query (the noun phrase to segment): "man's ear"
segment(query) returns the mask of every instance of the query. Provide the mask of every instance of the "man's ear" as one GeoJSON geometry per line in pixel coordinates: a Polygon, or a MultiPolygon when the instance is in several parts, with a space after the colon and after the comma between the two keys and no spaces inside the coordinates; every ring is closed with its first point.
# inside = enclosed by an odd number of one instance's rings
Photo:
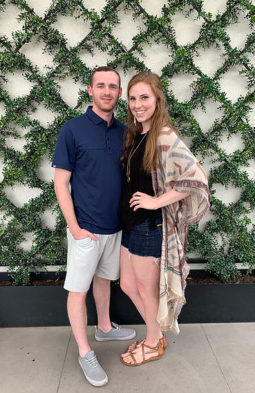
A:
{"type": "Polygon", "coordinates": [[[119,97],[123,96],[122,95],[122,87],[120,87],[119,92],[119,97]]]}
{"type": "Polygon", "coordinates": [[[88,89],[89,96],[92,96],[92,88],[89,84],[88,89]]]}

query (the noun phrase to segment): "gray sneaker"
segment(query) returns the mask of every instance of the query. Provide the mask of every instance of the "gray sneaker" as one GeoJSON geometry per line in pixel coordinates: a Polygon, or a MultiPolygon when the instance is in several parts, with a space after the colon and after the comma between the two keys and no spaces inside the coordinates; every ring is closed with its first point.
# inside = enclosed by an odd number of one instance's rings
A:
{"type": "Polygon", "coordinates": [[[103,369],[100,365],[98,361],[94,351],[92,350],[87,353],[85,357],[81,357],[79,356],[78,360],[81,367],[88,382],[92,384],[94,386],[101,386],[105,385],[108,381],[108,379],[107,375],[103,369]]]}
{"type": "Polygon", "coordinates": [[[118,325],[117,324],[112,322],[112,329],[108,332],[106,333],[102,331],[102,330],[98,328],[96,329],[95,338],[98,341],[102,341],[121,340],[128,340],[133,339],[136,335],[136,331],[132,328],[123,328],[118,325]]]}

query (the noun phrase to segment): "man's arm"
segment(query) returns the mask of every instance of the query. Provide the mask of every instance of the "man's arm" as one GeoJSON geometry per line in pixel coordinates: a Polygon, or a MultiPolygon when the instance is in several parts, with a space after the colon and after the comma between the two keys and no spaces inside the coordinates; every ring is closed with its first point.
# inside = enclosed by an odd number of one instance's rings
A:
{"type": "Polygon", "coordinates": [[[70,231],[75,240],[79,240],[90,236],[94,240],[99,240],[92,233],[84,229],[80,228],[80,227],[77,221],[71,196],[69,188],[69,184],[71,175],[71,172],[60,168],[56,168],[55,170],[54,187],[57,199],[60,207],[70,231]]]}

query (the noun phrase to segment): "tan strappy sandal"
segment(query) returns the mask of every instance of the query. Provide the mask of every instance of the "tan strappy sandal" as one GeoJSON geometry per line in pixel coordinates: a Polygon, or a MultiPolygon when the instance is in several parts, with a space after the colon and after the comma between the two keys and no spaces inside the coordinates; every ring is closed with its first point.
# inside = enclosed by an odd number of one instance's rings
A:
{"type": "MultiPolygon", "coordinates": [[[[144,339],[141,341],[136,341],[129,346],[123,354],[127,354],[126,356],[128,356],[128,353],[129,353],[135,350],[138,345],[142,343],[142,342],[146,340],[144,339]]],[[[168,345],[168,343],[165,335],[163,333],[163,335],[159,340],[160,343],[164,350],[167,349],[168,345]]]]}
{"type": "Polygon", "coordinates": [[[153,360],[157,360],[161,358],[164,354],[164,350],[160,342],[160,340],[155,347],[152,347],[148,345],[143,342],[138,346],[137,346],[135,350],[131,352],[129,352],[129,356],[130,356],[133,362],[134,363],[131,363],[126,361],[124,360],[126,359],[121,357],[121,360],[125,365],[130,366],[138,366],[153,360]],[[136,357],[135,359],[136,351],[139,348],[143,349],[142,350],[142,360],[141,362],[137,362],[136,357]],[[147,359],[144,357],[149,354],[152,354],[155,353],[155,356],[152,356],[147,359]]]}
{"type": "Polygon", "coordinates": [[[136,341],[130,345],[122,355],[126,354],[126,356],[128,356],[130,352],[134,351],[137,347],[145,341],[145,339],[144,339],[140,341],[136,341]]]}
{"type": "Polygon", "coordinates": [[[161,338],[159,340],[164,350],[167,349],[168,345],[168,344],[165,334],[163,334],[161,338]]]}

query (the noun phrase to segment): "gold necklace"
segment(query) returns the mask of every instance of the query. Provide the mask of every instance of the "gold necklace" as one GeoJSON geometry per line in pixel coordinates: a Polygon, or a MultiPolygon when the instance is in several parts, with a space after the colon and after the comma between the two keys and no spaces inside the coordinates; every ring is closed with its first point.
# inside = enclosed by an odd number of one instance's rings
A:
{"type": "Polygon", "coordinates": [[[132,157],[145,138],[147,134],[146,132],[145,134],[141,140],[138,144],[134,150],[135,143],[132,147],[129,154],[127,161],[127,165],[126,172],[127,182],[130,182],[130,162],[132,157]]]}

